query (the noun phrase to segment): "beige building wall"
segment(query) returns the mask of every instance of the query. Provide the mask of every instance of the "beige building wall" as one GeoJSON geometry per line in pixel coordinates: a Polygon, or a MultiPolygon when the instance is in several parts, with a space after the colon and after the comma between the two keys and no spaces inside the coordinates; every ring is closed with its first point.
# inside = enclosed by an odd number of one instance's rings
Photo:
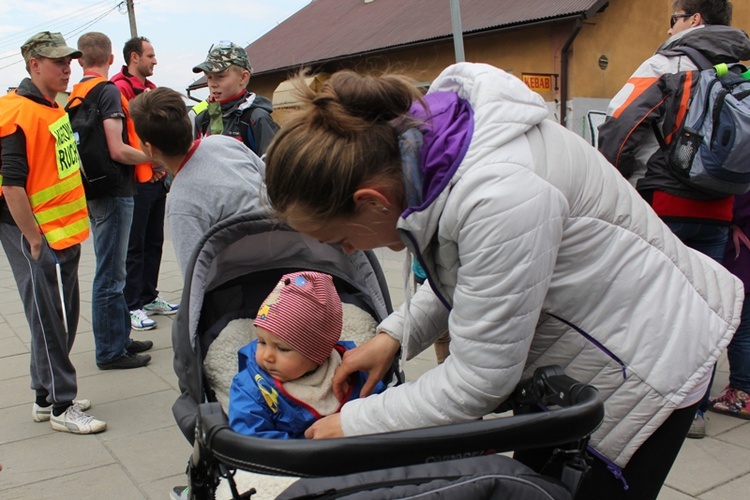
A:
{"type": "MultiPolygon", "coordinates": [[[[671,0],[612,0],[604,11],[585,21],[573,42],[569,53],[567,101],[570,127],[576,129],[579,118],[590,108],[602,109],[640,64],[653,53],[668,37],[669,17],[672,13],[671,0]],[[571,126],[574,107],[571,103],[583,99],[586,104],[576,106],[576,127],[571,126]],[[608,61],[605,69],[600,68],[599,61],[604,56],[608,61]]],[[[463,42],[467,61],[490,63],[512,73],[520,78],[523,73],[549,73],[558,75],[557,89],[539,93],[549,103],[552,117],[557,118],[561,96],[561,61],[562,49],[575,30],[574,20],[567,20],[536,25],[498,33],[466,36],[463,42]]],[[[322,66],[328,73],[344,67],[363,72],[397,71],[408,75],[420,82],[429,83],[447,66],[454,62],[454,48],[452,40],[421,44],[413,48],[383,51],[382,53],[332,62],[322,66]]],[[[285,72],[251,77],[250,89],[259,94],[271,98],[278,85],[291,75],[285,72]]],[[[750,31],[750,0],[735,0],[734,5],[733,26],[750,31]]],[[[288,111],[277,109],[273,117],[281,124],[288,111]]]]}
{"type": "MultiPolygon", "coordinates": [[[[610,98],[620,89],[630,76],[644,60],[651,56],[668,37],[669,21],[672,13],[671,0],[621,0],[611,2],[605,10],[586,22],[574,43],[571,58],[570,97],[610,98]],[[603,70],[599,68],[598,61],[601,56],[607,56],[608,66],[603,70]]],[[[750,27],[750,0],[734,0],[733,5],[733,26],[748,31],[750,27]]]]}
{"type": "Polygon", "coordinates": [[[573,45],[570,61],[570,97],[611,98],[623,85],[643,60],[651,56],[659,46],[668,37],[669,17],[672,12],[670,0],[623,0],[610,2],[609,7],[585,23],[573,45]],[[606,57],[608,61],[606,69],[600,69],[599,64],[600,57],[606,57]]]}

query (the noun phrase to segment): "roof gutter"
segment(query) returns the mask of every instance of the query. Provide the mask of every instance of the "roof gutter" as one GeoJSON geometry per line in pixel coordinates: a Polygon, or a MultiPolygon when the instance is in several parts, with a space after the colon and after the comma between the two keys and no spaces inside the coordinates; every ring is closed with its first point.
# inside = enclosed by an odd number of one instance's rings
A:
{"type": "Polygon", "coordinates": [[[573,30],[564,45],[561,51],[561,92],[560,99],[561,103],[560,116],[560,124],[566,127],[567,111],[568,89],[568,83],[569,73],[568,69],[569,63],[569,53],[571,45],[581,30],[583,25],[583,16],[576,18],[573,30]]]}
{"type": "Polygon", "coordinates": [[[602,0],[593,5],[590,9],[576,18],[573,30],[564,45],[561,51],[561,77],[560,98],[561,102],[560,117],[560,124],[566,127],[567,115],[568,88],[569,86],[569,59],[570,49],[575,39],[582,29],[584,20],[588,19],[604,9],[608,6],[608,0],[602,0]]]}

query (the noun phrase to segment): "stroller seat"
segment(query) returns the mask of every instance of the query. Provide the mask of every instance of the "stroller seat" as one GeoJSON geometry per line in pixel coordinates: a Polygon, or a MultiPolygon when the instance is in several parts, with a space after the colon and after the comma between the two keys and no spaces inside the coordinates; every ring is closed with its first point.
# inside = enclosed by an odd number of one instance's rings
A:
{"type": "MultiPolygon", "coordinates": [[[[324,440],[276,440],[251,437],[236,433],[229,427],[226,410],[219,402],[222,382],[211,374],[212,358],[225,358],[217,364],[226,366],[234,345],[247,344],[247,320],[254,317],[261,303],[284,274],[303,269],[330,274],[344,304],[353,304],[376,325],[392,312],[387,283],[377,260],[371,252],[343,253],[338,246],[318,242],[269,220],[246,214],[227,219],[207,233],[198,244],[185,271],[185,283],[179,311],[173,325],[174,368],[178,377],[181,394],[173,406],[173,413],[180,429],[195,449],[189,460],[188,473],[192,498],[213,498],[221,478],[228,478],[233,498],[251,498],[240,494],[231,478],[237,469],[272,476],[290,476],[293,487],[306,485],[306,478],[342,475],[389,468],[403,472],[407,466],[471,457],[487,458],[500,452],[555,445],[587,438],[603,418],[603,407],[594,388],[578,384],[556,371],[538,378],[553,397],[531,401],[564,406],[556,411],[383,434],[324,440]]],[[[404,380],[396,357],[390,371],[383,380],[389,386],[404,380]]],[[[531,389],[539,385],[537,379],[520,391],[527,395],[539,393],[531,389]]]]}

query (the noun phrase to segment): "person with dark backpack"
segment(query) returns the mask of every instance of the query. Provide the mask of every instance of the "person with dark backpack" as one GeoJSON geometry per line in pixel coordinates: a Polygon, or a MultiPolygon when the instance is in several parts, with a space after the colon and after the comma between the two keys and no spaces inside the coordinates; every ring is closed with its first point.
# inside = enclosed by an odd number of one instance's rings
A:
{"type": "MultiPolygon", "coordinates": [[[[732,4],[726,0],[673,0],[672,5],[674,11],[670,19],[669,39],[654,54],[642,64],[610,102],[607,121],[599,128],[599,151],[632,183],[660,217],[686,245],[721,263],[727,241],[733,206],[733,194],[709,189],[690,181],[689,175],[670,166],[667,144],[671,144],[670,133],[675,124],[681,125],[681,118],[670,114],[669,109],[676,109],[674,93],[679,90],[678,80],[697,75],[708,65],[730,64],[750,58],[750,38],[742,31],[731,27],[732,4]],[[664,91],[668,86],[675,91],[664,91]]],[[[705,434],[704,413],[707,409],[710,380],[706,380],[706,394],[687,437],[702,438],[705,434]]]]}
{"type": "Polygon", "coordinates": [[[79,61],[84,71],[84,78],[73,87],[68,106],[73,129],[77,136],[94,244],[96,267],[92,290],[92,324],[95,342],[97,366],[102,370],[144,367],[151,361],[151,356],[141,353],[153,347],[152,341],[132,340],[129,309],[123,293],[126,276],[126,261],[130,229],[133,216],[136,167],[137,163],[138,177],[146,180],[164,175],[163,171],[152,171],[150,157],[132,145],[138,144],[133,126],[129,122],[128,103],[114,84],[108,81],[108,71],[114,59],[110,38],[101,33],[91,32],[80,36],[77,47],[83,53],[79,61]]]}
{"type": "Polygon", "coordinates": [[[199,138],[211,135],[226,135],[239,139],[257,155],[262,156],[279,128],[270,114],[273,110],[271,100],[248,91],[247,86],[252,73],[252,68],[246,51],[241,47],[231,42],[220,42],[211,46],[205,61],[193,68],[194,73],[204,72],[210,92],[209,99],[195,106],[195,137],[199,138]]]}

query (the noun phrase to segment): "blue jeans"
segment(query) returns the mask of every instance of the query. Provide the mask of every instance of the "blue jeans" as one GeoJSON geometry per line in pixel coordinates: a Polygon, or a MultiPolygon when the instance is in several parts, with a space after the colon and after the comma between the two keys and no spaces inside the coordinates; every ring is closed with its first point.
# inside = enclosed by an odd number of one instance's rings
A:
{"type": "MultiPolygon", "coordinates": [[[[678,223],[668,222],[667,224],[674,234],[678,236],[685,245],[698,251],[710,257],[720,263],[723,260],[725,248],[728,240],[729,227],[716,224],[682,223],[678,223]]],[[[704,396],[700,403],[698,408],[700,412],[706,412],[710,404],[710,397],[711,387],[713,383],[713,374],[704,396]]]]}
{"type": "Polygon", "coordinates": [[[678,238],[687,246],[704,254],[721,263],[728,239],[729,227],[715,224],[683,223],[668,222],[667,225],[678,238]]]}
{"type": "Polygon", "coordinates": [[[126,261],[130,229],[133,216],[134,203],[132,197],[106,197],[88,201],[89,216],[96,260],[96,267],[92,291],[92,320],[95,342],[97,363],[104,363],[118,358],[126,354],[126,349],[130,342],[130,334],[131,326],[128,307],[123,293],[126,277],[126,261]]]}
{"type": "Polygon", "coordinates": [[[730,369],[729,382],[732,387],[748,393],[750,392],[750,295],[746,293],[741,315],[741,322],[732,340],[727,349],[727,353],[730,369]]]}

